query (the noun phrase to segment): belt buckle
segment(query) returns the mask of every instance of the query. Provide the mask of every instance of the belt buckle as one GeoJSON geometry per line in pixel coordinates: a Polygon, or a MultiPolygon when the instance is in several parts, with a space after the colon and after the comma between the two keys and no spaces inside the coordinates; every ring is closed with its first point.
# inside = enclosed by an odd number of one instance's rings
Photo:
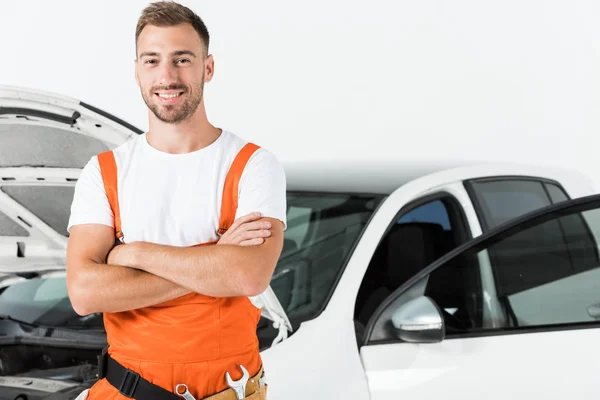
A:
{"type": "Polygon", "coordinates": [[[132,370],[126,369],[124,376],[118,389],[120,394],[128,398],[132,398],[140,378],[140,375],[132,370]]]}

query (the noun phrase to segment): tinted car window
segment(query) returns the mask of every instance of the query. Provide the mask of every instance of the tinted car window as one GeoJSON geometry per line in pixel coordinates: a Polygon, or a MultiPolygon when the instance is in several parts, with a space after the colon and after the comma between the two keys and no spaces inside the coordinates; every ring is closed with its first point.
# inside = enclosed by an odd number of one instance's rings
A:
{"type": "Polygon", "coordinates": [[[499,180],[495,179],[487,181],[483,180],[470,181],[469,184],[472,200],[475,204],[484,232],[509,220],[535,210],[566,199],[566,195],[559,187],[534,180],[523,180],[513,179],[499,180]]]}
{"type": "Polygon", "coordinates": [[[440,224],[446,231],[451,229],[448,212],[443,202],[439,200],[435,200],[418,207],[404,214],[398,221],[398,223],[424,222],[440,224]]]}
{"type": "Polygon", "coordinates": [[[600,231],[600,208],[562,216],[522,230],[486,247],[465,252],[460,257],[453,259],[430,274],[424,293],[432,298],[443,311],[448,334],[501,329],[517,329],[542,326],[547,327],[564,324],[597,323],[600,316],[600,267],[598,253],[598,243],[600,231]],[[560,227],[568,227],[564,232],[560,227]]]}
{"type": "Polygon", "coordinates": [[[563,189],[558,186],[554,184],[546,183],[545,186],[548,191],[548,193],[550,196],[552,203],[556,203],[568,200],[569,199],[567,195],[563,189]]]}

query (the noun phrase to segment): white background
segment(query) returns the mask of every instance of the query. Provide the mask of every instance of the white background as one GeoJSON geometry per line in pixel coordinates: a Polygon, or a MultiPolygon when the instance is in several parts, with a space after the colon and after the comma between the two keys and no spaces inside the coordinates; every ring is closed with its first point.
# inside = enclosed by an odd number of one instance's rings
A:
{"type": "MultiPolygon", "coordinates": [[[[351,160],[390,162],[418,159],[472,159],[516,161],[572,167],[589,175],[600,185],[598,152],[600,120],[600,2],[591,0],[417,1],[328,1],[322,0],[286,1],[217,1],[181,1],[203,16],[212,36],[210,50],[216,58],[216,78],[205,88],[210,121],[272,150],[282,161],[351,160]]],[[[51,0],[0,0],[1,40],[0,84],[21,85],[70,95],[110,112],[145,130],[147,113],[134,79],[134,36],[136,21],[147,0],[51,0]]]]}

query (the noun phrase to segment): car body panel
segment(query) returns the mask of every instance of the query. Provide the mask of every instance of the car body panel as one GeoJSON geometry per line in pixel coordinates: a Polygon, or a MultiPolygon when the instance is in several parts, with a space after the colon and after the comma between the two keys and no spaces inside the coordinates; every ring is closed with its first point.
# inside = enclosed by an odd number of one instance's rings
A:
{"type": "Polygon", "coordinates": [[[587,346],[582,344],[596,343],[600,333],[598,329],[574,330],[447,340],[430,344],[410,343],[366,346],[361,349],[361,356],[367,373],[371,400],[380,400],[404,397],[417,400],[457,397],[467,400],[482,399],[504,400],[508,398],[559,398],[596,399],[600,393],[598,385],[598,371],[600,367],[600,350],[595,346],[587,346]]]}

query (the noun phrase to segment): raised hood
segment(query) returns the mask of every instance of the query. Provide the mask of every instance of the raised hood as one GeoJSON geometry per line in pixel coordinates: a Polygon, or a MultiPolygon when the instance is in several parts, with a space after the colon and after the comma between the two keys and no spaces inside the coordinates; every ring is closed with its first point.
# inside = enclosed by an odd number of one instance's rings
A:
{"type": "MultiPolygon", "coordinates": [[[[143,131],[112,115],[73,98],[27,88],[0,85],[0,273],[9,274],[58,270],[66,269],[65,253],[68,235],[66,231],[75,184],[83,167],[92,156],[116,147],[143,131]]],[[[276,342],[287,336],[287,331],[292,329],[289,319],[270,286],[262,295],[250,298],[252,302],[262,309],[262,315],[273,322],[281,330],[276,342]]]]}

